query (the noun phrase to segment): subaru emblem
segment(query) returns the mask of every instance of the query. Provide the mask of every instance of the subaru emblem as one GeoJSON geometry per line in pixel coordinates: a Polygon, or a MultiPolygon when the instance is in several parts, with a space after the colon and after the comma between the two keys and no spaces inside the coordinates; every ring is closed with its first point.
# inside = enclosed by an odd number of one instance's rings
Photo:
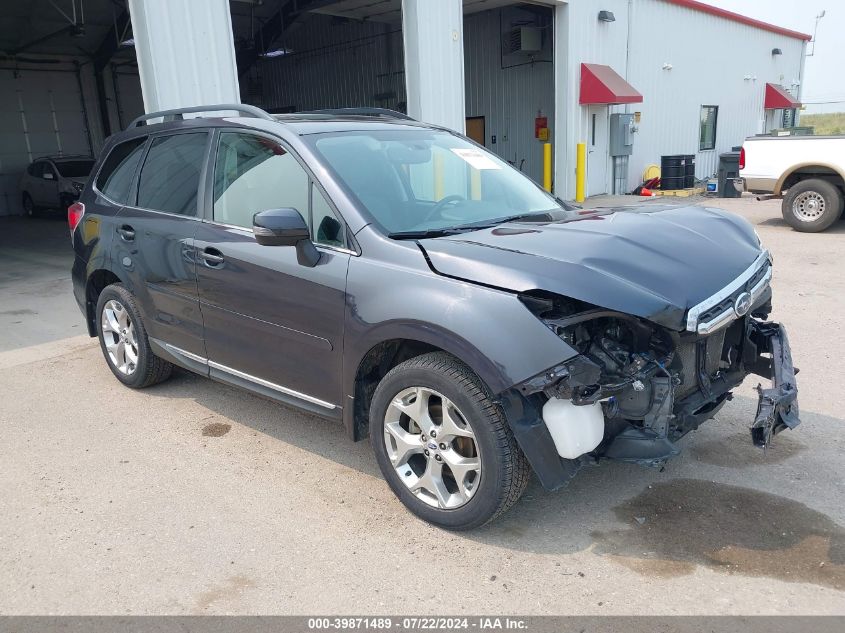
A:
{"type": "Polygon", "coordinates": [[[742,317],[750,310],[752,301],[751,300],[751,296],[748,292],[744,292],[736,298],[734,305],[734,311],[738,317],[742,317]]]}

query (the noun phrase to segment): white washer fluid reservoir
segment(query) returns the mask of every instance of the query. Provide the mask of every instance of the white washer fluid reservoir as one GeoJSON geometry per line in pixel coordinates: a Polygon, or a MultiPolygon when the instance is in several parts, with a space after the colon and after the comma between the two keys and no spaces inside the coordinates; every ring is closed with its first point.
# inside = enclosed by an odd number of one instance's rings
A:
{"type": "Polygon", "coordinates": [[[557,452],[562,458],[573,459],[596,448],[602,440],[604,432],[604,416],[601,404],[597,402],[591,405],[575,406],[571,401],[552,397],[544,406],[542,410],[542,416],[554,441],[557,452]]]}

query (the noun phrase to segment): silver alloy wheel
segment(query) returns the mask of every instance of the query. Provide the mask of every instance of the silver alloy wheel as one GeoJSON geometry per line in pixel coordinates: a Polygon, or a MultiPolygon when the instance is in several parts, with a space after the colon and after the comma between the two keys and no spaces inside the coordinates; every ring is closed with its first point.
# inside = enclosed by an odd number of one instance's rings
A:
{"type": "Polygon", "coordinates": [[[138,361],[138,347],[135,329],[128,312],[124,306],[117,300],[110,300],[104,305],[101,317],[101,322],[103,338],[108,356],[111,363],[120,373],[129,376],[136,370],[138,361]]]}
{"type": "Polygon", "coordinates": [[[400,479],[417,498],[429,505],[443,509],[454,509],[467,504],[477,490],[481,479],[481,459],[472,429],[466,418],[454,404],[440,393],[425,387],[412,387],[400,391],[392,400],[384,418],[384,441],[388,456],[400,479]]]}
{"type": "Polygon", "coordinates": [[[793,200],[792,209],[794,216],[799,220],[803,222],[812,222],[817,220],[824,215],[826,204],[824,197],[817,192],[813,191],[807,191],[801,193],[793,200]]]}

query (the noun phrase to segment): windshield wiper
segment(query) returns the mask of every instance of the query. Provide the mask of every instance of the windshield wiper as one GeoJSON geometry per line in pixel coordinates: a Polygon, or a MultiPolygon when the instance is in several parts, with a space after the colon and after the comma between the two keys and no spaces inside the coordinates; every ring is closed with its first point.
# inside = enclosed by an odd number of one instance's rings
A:
{"type": "Polygon", "coordinates": [[[506,217],[474,223],[441,228],[416,231],[404,231],[389,233],[388,237],[395,239],[419,239],[432,238],[491,228],[505,223],[542,217],[544,221],[551,221],[550,212],[544,211],[542,212],[536,212],[524,213],[506,217]]]}
{"type": "Polygon", "coordinates": [[[535,219],[535,221],[553,221],[549,211],[537,212],[524,213],[471,224],[460,225],[452,228],[459,230],[477,230],[491,228],[505,223],[512,222],[535,219]],[[542,220],[538,219],[542,217],[542,220]]]}
{"type": "Polygon", "coordinates": [[[447,227],[446,228],[415,231],[403,231],[388,233],[388,237],[395,239],[422,239],[440,237],[460,233],[469,230],[474,230],[469,228],[447,227]]]}

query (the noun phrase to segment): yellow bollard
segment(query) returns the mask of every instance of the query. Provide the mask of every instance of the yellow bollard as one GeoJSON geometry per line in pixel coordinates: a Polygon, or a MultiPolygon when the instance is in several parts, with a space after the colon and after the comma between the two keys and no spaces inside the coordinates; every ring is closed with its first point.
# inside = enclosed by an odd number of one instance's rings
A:
{"type": "Polygon", "coordinates": [[[480,169],[470,168],[471,176],[471,200],[481,200],[481,182],[482,182],[480,169]]]}
{"type": "Polygon", "coordinates": [[[552,144],[547,142],[543,146],[543,185],[545,190],[551,193],[552,189],[552,144]]]}
{"type": "Polygon", "coordinates": [[[585,201],[585,187],[586,165],[586,144],[582,142],[577,144],[576,161],[576,194],[575,201],[579,203],[585,201]]]}
{"type": "Polygon", "coordinates": [[[433,165],[434,189],[434,201],[440,201],[444,196],[444,162],[442,154],[438,153],[434,155],[433,165]]]}

